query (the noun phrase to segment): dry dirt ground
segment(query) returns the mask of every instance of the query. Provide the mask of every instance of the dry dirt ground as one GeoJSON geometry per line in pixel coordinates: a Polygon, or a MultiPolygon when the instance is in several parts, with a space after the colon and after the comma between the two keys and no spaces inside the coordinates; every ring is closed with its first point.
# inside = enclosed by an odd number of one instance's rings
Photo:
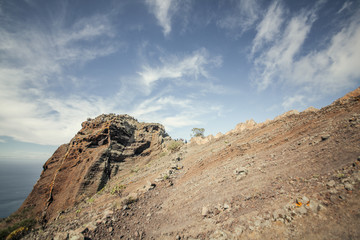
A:
{"type": "Polygon", "coordinates": [[[74,208],[61,212],[56,220],[42,229],[37,230],[24,237],[28,239],[222,239],[360,239],[360,190],[360,101],[358,88],[357,92],[351,94],[318,111],[310,111],[285,116],[250,130],[245,130],[220,137],[202,145],[186,144],[178,152],[164,156],[159,156],[146,163],[138,162],[127,163],[129,168],[135,169],[124,178],[112,180],[103,191],[84,201],[74,208]]]}

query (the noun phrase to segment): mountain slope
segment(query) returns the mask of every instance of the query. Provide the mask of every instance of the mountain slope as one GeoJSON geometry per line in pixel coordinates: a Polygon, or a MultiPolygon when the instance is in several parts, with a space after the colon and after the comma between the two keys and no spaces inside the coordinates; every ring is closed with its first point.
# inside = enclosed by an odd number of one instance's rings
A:
{"type": "Polygon", "coordinates": [[[24,204],[23,209],[35,204],[37,213],[44,209],[37,207],[49,202],[49,180],[54,178],[57,169],[62,169],[69,156],[72,161],[56,175],[53,191],[53,200],[42,216],[48,221],[43,231],[34,231],[25,237],[29,239],[60,239],[73,238],[108,239],[287,239],[360,239],[360,204],[357,200],[360,196],[360,87],[330,105],[319,110],[311,108],[301,113],[292,111],[264,123],[257,124],[251,121],[239,125],[229,133],[184,145],[177,151],[177,146],[166,135],[161,125],[139,123],[128,116],[119,126],[126,126],[125,122],[130,121],[131,134],[125,134],[126,141],[122,141],[125,131],[116,131],[112,136],[111,125],[124,117],[112,115],[97,125],[97,119],[84,123],[83,128],[69,144],[61,146],[47,162],[41,178],[24,204]],[[123,146],[121,154],[108,154],[113,148],[112,141],[123,146]],[[106,154],[111,160],[96,164],[106,154]],[[105,126],[110,129],[107,133],[102,130],[105,126]],[[94,159],[87,163],[86,158],[94,159]],[[37,187],[43,183],[46,187],[37,187]]]}

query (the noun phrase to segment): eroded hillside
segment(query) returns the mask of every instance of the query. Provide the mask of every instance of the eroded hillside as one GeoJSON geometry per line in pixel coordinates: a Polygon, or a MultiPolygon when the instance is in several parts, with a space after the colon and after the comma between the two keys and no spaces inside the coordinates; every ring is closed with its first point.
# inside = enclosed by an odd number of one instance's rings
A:
{"type": "Polygon", "coordinates": [[[40,220],[48,220],[43,230],[36,230],[27,235],[27,239],[80,239],[86,237],[92,239],[342,239],[360,239],[360,204],[357,200],[360,196],[360,87],[332,104],[319,110],[311,108],[301,113],[293,111],[261,124],[257,124],[251,121],[237,126],[232,132],[183,145],[178,151],[176,142],[169,140],[162,125],[140,123],[128,116],[105,115],[83,123],[83,128],[68,144],[60,147],[44,166],[44,170],[38,183],[20,210],[31,207],[40,220]]]}

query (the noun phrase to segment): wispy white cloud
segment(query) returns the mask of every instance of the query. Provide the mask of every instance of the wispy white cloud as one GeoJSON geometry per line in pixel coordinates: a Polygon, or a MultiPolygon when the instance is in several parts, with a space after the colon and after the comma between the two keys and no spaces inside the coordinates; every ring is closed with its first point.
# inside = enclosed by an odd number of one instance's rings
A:
{"type": "Polygon", "coordinates": [[[114,30],[109,19],[105,16],[98,15],[76,21],[72,26],[65,28],[61,24],[57,23],[50,33],[26,24],[14,31],[10,31],[4,26],[0,28],[0,51],[2,55],[0,62],[0,135],[9,136],[19,141],[48,145],[58,145],[68,141],[80,129],[80,123],[88,117],[94,117],[102,113],[117,112],[129,113],[143,121],[160,122],[164,124],[169,131],[201,122],[199,119],[213,111],[197,101],[199,99],[190,94],[194,92],[193,84],[204,84],[202,90],[210,90],[216,88],[208,69],[221,66],[222,61],[220,56],[211,56],[207,50],[202,49],[180,56],[160,51],[157,64],[148,64],[146,57],[139,73],[131,78],[121,77],[121,86],[118,90],[114,89],[115,94],[105,97],[97,95],[89,95],[80,89],[86,84],[86,79],[81,79],[71,74],[71,69],[79,69],[91,61],[100,57],[110,55],[122,47],[113,40],[114,30]],[[175,96],[176,90],[164,87],[162,91],[154,94],[152,90],[156,82],[168,81],[173,85],[182,85],[189,89],[189,94],[180,98],[175,96]],[[147,94],[143,94],[144,88],[149,90],[147,94]],[[199,111],[196,107],[206,109],[206,111],[199,111]]]}
{"type": "Polygon", "coordinates": [[[296,95],[294,96],[289,96],[285,97],[285,99],[282,104],[283,108],[288,109],[289,109],[295,105],[296,104],[301,106],[305,106],[304,102],[305,96],[301,95],[296,95]]]}
{"type": "Polygon", "coordinates": [[[88,116],[108,111],[111,107],[111,101],[105,103],[106,99],[99,97],[88,96],[79,92],[67,91],[63,94],[53,88],[61,88],[65,85],[68,90],[75,86],[76,78],[68,75],[68,69],[85,64],[94,59],[111,54],[118,50],[119,45],[115,43],[108,45],[113,35],[113,30],[109,21],[106,16],[95,15],[89,18],[80,19],[68,28],[61,27],[61,24],[43,23],[53,26],[50,32],[45,30],[44,26],[31,25],[25,22],[20,23],[10,17],[4,18],[0,27],[0,52],[1,56],[0,65],[0,135],[10,136],[19,141],[57,145],[68,141],[80,126],[81,122],[88,116]],[[98,42],[97,47],[87,47],[87,44],[101,39],[104,44],[98,42]],[[15,21],[16,28],[10,28],[15,21]]]}
{"type": "Polygon", "coordinates": [[[198,120],[194,119],[194,116],[180,114],[176,114],[178,115],[167,117],[164,119],[162,121],[164,125],[169,126],[169,129],[183,127],[190,126],[194,126],[202,124],[202,122],[198,120]]]}
{"type": "Polygon", "coordinates": [[[234,9],[224,17],[220,19],[217,21],[217,25],[221,28],[223,28],[229,30],[240,29],[240,35],[244,32],[250,29],[255,23],[258,19],[260,14],[260,6],[259,6],[257,1],[249,0],[239,0],[241,1],[236,1],[236,5],[234,9]]]}
{"type": "Polygon", "coordinates": [[[360,12],[357,13],[349,23],[338,32],[331,37],[331,41],[323,50],[312,52],[295,61],[290,73],[294,76],[292,79],[292,83],[298,86],[310,85],[316,88],[321,88],[324,93],[332,93],[342,89],[353,87],[359,84],[360,76],[360,70],[357,63],[360,63],[360,19],[359,21],[360,12]]]}
{"type": "MultiPolygon", "coordinates": [[[[260,91],[264,90],[272,86],[284,86],[292,90],[286,95],[282,106],[287,109],[296,106],[302,107],[306,104],[330,94],[349,88],[354,87],[359,84],[360,74],[360,69],[356,66],[360,59],[360,28],[359,11],[347,22],[343,24],[341,30],[331,36],[327,36],[330,41],[323,44],[322,50],[312,50],[305,54],[301,50],[314,22],[316,21],[316,14],[317,8],[322,6],[318,5],[310,11],[300,10],[298,14],[292,17],[287,24],[283,23],[284,28],[276,38],[269,37],[270,41],[265,45],[260,44],[258,40],[267,41],[267,38],[255,38],[253,42],[255,71],[253,80],[260,91]]],[[[258,27],[258,37],[260,32],[262,22],[258,27]]],[[[282,22],[281,17],[278,22],[282,22]]]]}
{"type": "Polygon", "coordinates": [[[342,5],[341,9],[338,10],[337,14],[339,14],[343,12],[344,11],[345,11],[350,8],[350,6],[354,3],[350,1],[346,1],[345,3],[344,1],[343,7],[342,5]]]}
{"type": "Polygon", "coordinates": [[[201,120],[205,116],[209,114],[213,114],[221,111],[222,107],[218,105],[215,105],[211,107],[207,107],[208,103],[201,102],[196,99],[189,98],[185,97],[180,98],[169,95],[164,95],[160,94],[154,97],[149,98],[141,102],[130,114],[142,120],[150,122],[155,121],[161,123],[165,126],[168,131],[171,131],[175,129],[190,126],[194,126],[205,123],[201,120]]]}
{"type": "Polygon", "coordinates": [[[280,74],[287,74],[288,69],[291,68],[294,58],[299,51],[305,40],[314,20],[311,13],[302,12],[298,15],[293,17],[289,22],[282,34],[274,43],[257,57],[254,62],[256,70],[256,78],[255,80],[259,90],[264,90],[276,80],[280,74]]]}
{"type": "Polygon", "coordinates": [[[148,5],[150,10],[155,16],[157,20],[159,25],[163,28],[163,33],[166,37],[171,31],[171,22],[172,16],[176,9],[176,6],[175,1],[177,0],[145,0],[148,5]]]}
{"type": "Polygon", "coordinates": [[[266,13],[264,17],[256,29],[257,33],[253,42],[252,50],[252,54],[253,54],[260,48],[265,44],[273,41],[277,38],[284,20],[284,11],[282,6],[280,2],[278,1],[274,1],[270,6],[266,13]]]}
{"type": "MultiPolygon", "coordinates": [[[[155,47],[157,54],[154,54],[151,44],[142,44],[139,54],[143,62],[141,69],[138,73],[138,80],[139,88],[144,93],[145,99],[139,100],[129,112],[130,114],[143,121],[159,122],[165,125],[166,129],[171,132],[177,129],[201,124],[205,122],[209,115],[213,116],[222,111],[222,106],[212,102],[213,108],[209,106],[209,101],[204,102],[203,99],[208,93],[217,94],[227,94],[230,92],[222,86],[216,83],[217,79],[212,76],[212,69],[221,67],[222,63],[222,56],[212,56],[204,47],[187,54],[170,54],[158,47],[155,47]],[[152,52],[152,56],[148,56],[143,52],[148,52],[152,52]],[[180,90],[186,93],[179,96],[180,90]],[[151,48],[151,51],[145,48],[151,48]]],[[[181,137],[188,136],[186,134],[181,137]]]]}
{"type": "Polygon", "coordinates": [[[212,66],[219,67],[222,63],[221,57],[217,56],[211,58],[207,50],[205,49],[199,49],[191,54],[180,58],[176,56],[169,56],[160,58],[161,65],[156,67],[145,64],[142,68],[142,71],[138,72],[142,82],[148,87],[149,87],[157,81],[161,80],[170,79],[177,79],[185,77],[191,77],[192,79],[196,79],[200,77],[209,78],[210,76],[207,70],[207,66],[212,66]]]}

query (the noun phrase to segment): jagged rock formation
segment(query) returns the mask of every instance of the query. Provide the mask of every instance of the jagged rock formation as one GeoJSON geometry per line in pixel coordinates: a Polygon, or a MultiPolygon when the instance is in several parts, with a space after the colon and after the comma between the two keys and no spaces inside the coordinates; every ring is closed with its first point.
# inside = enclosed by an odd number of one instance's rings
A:
{"type": "Polygon", "coordinates": [[[82,123],[82,128],[70,142],[60,146],[49,160],[44,164],[42,173],[33,190],[24,203],[21,208],[26,208],[33,205],[35,213],[42,212],[43,218],[47,220],[51,220],[60,212],[72,206],[87,197],[91,196],[104,187],[108,181],[119,173],[127,162],[148,158],[161,152],[163,145],[164,139],[167,135],[163,126],[159,124],[149,123],[140,123],[133,118],[127,115],[119,115],[111,114],[109,115],[102,115],[82,123]]]}

